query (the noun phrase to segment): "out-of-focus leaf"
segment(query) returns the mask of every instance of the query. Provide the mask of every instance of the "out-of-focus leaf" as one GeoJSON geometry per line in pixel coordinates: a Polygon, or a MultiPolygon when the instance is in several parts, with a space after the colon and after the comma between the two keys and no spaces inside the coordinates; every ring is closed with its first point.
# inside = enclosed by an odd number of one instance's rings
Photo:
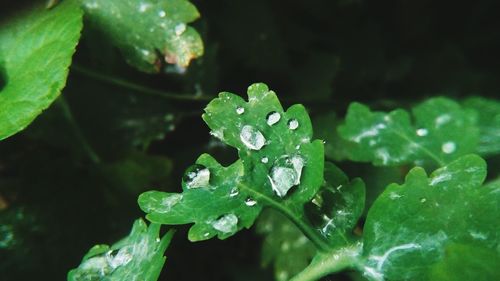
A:
{"type": "Polygon", "coordinates": [[[158,71],[162,61],[176,65],[181,68],[187,67],[192,59],[201,56],[203,52],[203,44],[199,35],[195,29],[186,25],[199,17],[199,13],[195,6],[186,0],[83,0],[83,6],[86,12],[86,16],[93,25],[104,32],[109,38],[122,52],[128,63],[143,71],[150,72],[158,71]]]}
{"type": "Polygon", "coordinates": [[[355,146],[348,151],[349,158],[354,161],[371,162],[377,166],[394,166],[414,163],[420,166],[441,166],[461,156],[475,151],[479,138],[479,131],[477,127],[477,114],[472,110],[464,109],[454,101],[444,98],[431,98],[412,109],[414,122],[407,111],[400,109],[395,110],[389,113],[371,111],[364,105],[354,102],[349,108],[345,123],[339,127],[339,133],[343,138],[352,142],[355,146]]]}
{"type": "Polygon", "coordinates": [[[479,154],[487,156],[492,156],[500,153],[500,102],[495,100],[477,97],[467,99],[462,103],[465,108],[476,110],[478,113],[479,139],[479,143],[476,150],[479,154]]]}
{"type": "Polygon", "coordinates": [[[27,126],[58,97],[65,84],[69,66],[79,38],[82,25],[82,12],[75,1],[65,1],[52,9],[47,10],[44,5],[35,5],[22,12],[18,12],[0,20],[0,71],[6,82],[0,90],[0,141],[22,130],[27,126]]]}

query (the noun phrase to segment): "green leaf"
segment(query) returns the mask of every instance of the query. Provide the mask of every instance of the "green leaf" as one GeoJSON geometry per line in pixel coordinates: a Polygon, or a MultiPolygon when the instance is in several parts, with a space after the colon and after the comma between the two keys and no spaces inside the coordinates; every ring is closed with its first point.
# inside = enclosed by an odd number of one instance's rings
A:
{"type": "MultiPolygon", "coordinates": [[[[356,239],[352,232],[363,212],[364,206],[365,191],[363,182],[358,178],[350,182],[345,174],[332,163],[326,161],[324,174],[325,182],[311,203],[306,204],[306,213],[315,226],[328,240],[331,248],[339,248],[354,243],[356,239]]],[[[300,230],[288,220],[275,213],[266,213],[259,220],[257,226],[257,232],[265,236],[262,254],[263,264],[267,265],[274,261],[275,276],[277,280],[287,280],[298,273],[309,264],[317,253],[315,247],[300,230]]]]}
{"type": "Polygon", "coordinates": [[[461,281],[476,280],[481,281],[500,280],[500,258],[498,253],[494,250],[481,248],[472,245],[452,244],[446,248],[445,253],[446,258],[437,264],[432,269],[430,280],[443,281],[461,281]],[[463,260],[465,256],[467,260],[463,260]]]}
{"type": "MultiPolygon", "coordinates": [[[[364,230],[364,255],[366,259],[363,270],[366,276],[374,280],[431,280],[429,273],[433,266],[448,259],[445,250],[450,243],[468,244],[483,248],[497,250],[500,232],[497,224],[500,219],[500,198],[499,185],[481,186],[486,176],[486,165],[483,159],[475,155],[466,155],[435,171],[428,177],[423,169],[419,167],[413,169],[409,172],[403,185],[391,184],[375,202],[368,214],[364,230]]],[[[463,256],[461,262],[463,266],[467,266],[469,257],[463,256]]]]}
{"type": "Polygon", "coordinates": [[[393,166],[414,163],[420,166],[442,166],[458,157],[475,151],[479,136],[479,132],[476,126],[477,115],[474,111],[461,108],[456,102],[445,98],[431,98],[412,109],[414,122],[407,111],[399,109],[387,113],[370,111],[367,106],[354,102],[349,108],[345,124],[339,127],[340,136],[356,145],[348,151],[350,159],[354,161],[371,162],[377,166],[393,166]]]}
{"type": "Polygon", "coordinates": [[[478,124],[479,128],[479,143],[476,150],[480,155],[489,156],[500,154],[500,102],[492,99],[487,99],[479,97],[474,97],[465,100],[462,105],[466,108],[476,110],[479,116],[478,124]]]}
{"type": "Polygon", "coordinates": [[[338,247],[347,245],[353,243],[356,239],[352,232],[356,225],[364,210],[366,193],[364,184],[362,180],[358,178],[351,181],[348,178],[340,169],[330,162],[326,162],[324,171],[325,183],[320,191],[309,205],[312,205],[313,212],[316,216],[316,225],[322,234],[327,237],[333,247],[338,247]]]}
{"type": "Polygon", "coordinates": [[[65,1],[52,9],[47,10],[44,5],[38,5],[3,19],[0,23],[0,69],[5,77],[6,83],[0,93],[0,141],[22,130],[27,126],[58,97],[65,84],[69,66],[79,38],[82,25],[82,12],[74,1],[65,1]]]}
{"type": "Polygon", "coordinates": [[[158,71],[163,61],[170,64],[174,64],[181,68],[187,67],[192,59],[201,56],[203,52],[203,44],[199,35],[196,30],[186,24],[195,21],[199,16],[196,7],[186,0],[125,0],[83,0],[83,6],[89,21],[109,37],[110,41],[120,49],[128,63],[143,71],[150,72],[158,71]]]}
{"type": "Polygon", "coordinates": [[[268,266],[272,263],[276,280],[281,281],[289,280],[290,277],[298,273],[310,263],[317,251],[315,247],[301,231],[289,220],[280,213],[267,210],[262,213],[257,222],[256,227],[256,232],[264,237],[261,258],[263,266],[268,266]]]}
{"type": "Polygon", "coordinates": [[[202,155],[193,167],[187,171],[183,181],[183,193],[166,193],[153,191],[142,194],[139,199],[140,207],[148,213],[147,218],[154,222],[166,224],[182,224],[194,222],[194,226],[190,229],[189,238],[194,241],[207,239],[217,235],[222,239],[230,236],[242,228],[251,226],[263,207],[267,206],[277,209],[294,221],[317,246],[327,248],[323,237],[306,223],[303,204],[311,200],[319,189],[323,181],[323,143],[318,140],[311,142],[312,128],[308,114],[302,105],[295,105],[284,111],[275,94],[264,84],[253,84],[248,89],[249,102],[245,102],[242,98],[230,93],[222,93],[207,106],[203,118],[212,130],[211,134],[230,146],[237,148],[240,159],[226,168],[222,166],[209,155],[202,155]]]}
{"type": "Polygon", "coordinates": [[[159,276],[165,261],[164,253],[168,246],[174,233],[173,231],[169,231],[163,238],[159,238],[160,225],[152,224],[148,227],[142,219],[137,219],[134,224],[131,233],[126,237],[110,247],[107,245],[97,245],[90,249],[83,259],[79,267],[68,272],[68,281],[93,280],[107,280],[111,281],[116,280],[138,280],[153,281],[157,280],[159,276]]]}

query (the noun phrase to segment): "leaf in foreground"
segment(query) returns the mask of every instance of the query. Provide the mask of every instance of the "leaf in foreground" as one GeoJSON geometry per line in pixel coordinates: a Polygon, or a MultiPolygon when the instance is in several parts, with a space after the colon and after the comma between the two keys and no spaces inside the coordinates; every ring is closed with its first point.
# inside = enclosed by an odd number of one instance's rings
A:
{"type": "Polygon", "coordinates": [[[245,101],[240,97],[230,93],[222,93],[207,106],[203,118],[212,130],[211,134],[230,146],[237,148],[240,159],[227,167],[223,167],[209,155],[201,155],[195,165],[187,170],[182,183],[184,193],[167,193],[156,191],[146,192],[140,196],[139,203],[142,209],[148,213],[147,218],[156,223],[171,224],[196,223],[189,231],[189,238],[194,241],[208,239],[216,235],[222,239],[227,238],[243,228],[247,228],[251,226],[264,206],[275,208],[294,221],[317,246],[327,247],[321,236],[305,222],[303,204],[311,200],[323,183],[323,143],[318,140],[311,142],[312,130],[310,119],[303,105],[295,105],[284,111],[274,92],[269,90],[265,84],[253,84],[248,89],[249,102],[245,101]]]}
{"type": "MultiPolygon", "coordinates": [[[[368,214],[364,230],[364,255],[366,259],[363,270],[368,278],[375,280],[434,280],[429,276],[432,267],[442,263],[440,272],[452,262],[457,267],[459,257],[447,255],[447,247],[452,243],[459,244],[478,249],[474,256],[479,259],[480,253],[488,253],[482,259],[488,259],[492,252],[496,259],[491,270],[497,270],[500,265],[500,257],[497,249],[500,236],[498,225],[500,218],[500,186],[497,184],[482,186],[486,173],[486,162],[476,155],[467,155],[435,171],[428,177],[422,168],[415,168],[410,171],[403,185],[392,184],[388,186],[384,192],[375,202],[368,214]],[[455,260],[448,261],[451,257],[455,260]]],[[[460,256],[461,267],[467,267],[470,263],[468,255],[460,256]]]]}
{"type": "Polygon", "coordinates": [[[36,5],[24,11],[10,16],[0,21],[0,70],[6,79],[6,84],[0,92],[0,141],[22,130],[27,126],[58,97],[65,84],[69,66],[79,38],[82,25],[82,12],[75,1],[65,1],[52,9],[47,10],[44,5],[36,5]]]}
{"type": "Polygon", "coordinates": [[[199,14],[195,6],[186,0],[83,0],[83,6],[89,21],[110,38],[111,42],[119,48],[125,57],[128,63],[143,71],[150,72],[158,71],[162,61],[184,68],[188,66],[191,60],[203,54],[203,44],[199,35],[195,29],[186,25],[198,18],[199,14]]]}
{"type": "Polygon", "coordinates": [[[148,227],[142,219],[137,219],[134,224],[131,233],[125,238],[111,246],[105,245],[97,245],[90,249],[83,259],[78,268],[71,270],[68,274],[68,281],[101,280],[117,281],[126,280],[137,281],[142,280],[149,281],[153,281],[157,280],[165,262],[164,253],[168,246],[173,235],[173,231],[168,232],[163,238],[159,238],[160,225],[152,224],[148,227]]]}
{"type": "Polygon", "coordinates": [[[354,145],[347,147],[348,156],[352,161],[371,162],[377,166],[396,166],[406,164],[416,164],[420,166],[441,166],[454,160],[461,156],[475,151],[479,138],[479,131],[476,125],[477,113],[473,110],[464,109],[454,101],[444,98],[432,98],[413,108],[411,117],[407,111],[399,109],[387,113],[383,112],[372,112],[367,106],[354,102],[348,109],[345,124],[339,127],[339,135],[354,145]]]}

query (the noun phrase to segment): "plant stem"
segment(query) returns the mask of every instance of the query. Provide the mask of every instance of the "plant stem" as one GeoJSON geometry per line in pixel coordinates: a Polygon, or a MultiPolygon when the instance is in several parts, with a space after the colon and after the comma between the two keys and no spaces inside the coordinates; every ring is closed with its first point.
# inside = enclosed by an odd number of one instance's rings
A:
{"type": "Polygon", "coordinates": [[[362,243],[358,242],[344,248],[337,249],[328,253],[321,253],[316,256],[308,267],[307,267],[301,272],[289,281],[312,281],[317,280],[324,276],[344,270],[348,268],[354,268],[358,267],[360,254],[362,249],[362,243]]]}
{"type": "Polygon", "coordinates": [[[113,76],[102,73],[96,72],[94,70],[90,70],[74,63],[71,67],[72,70],[78,73],[96,80],[115,85],[120,87],[155,96],[161,97],[167,99],[183,101],[209,101],[216,97],[199,95],[179,94],[171,93],[151,88],[138,84],[113,76]]]}
{"type": "Polygon", "coordinates": [[[319,251],[323,252],[327,252],[331,250],[331,247],[325,237],[320,234],[307,222],[302,218],[304,217],[297,214],[283,204],[278,202],[264,194],[249,187],[244,184],[240,183],[239,185],[240,189],[244,190],[248,193],[252,195],[255,199],[259,199],[267,204],[274,209],[281,212],[295,224],[303,233],[316,247],[319,251]]]}
{"type": "Polygon", "coordinates": [[[82,146],[84,151],[86,152],[90,160],[95,164],[97,164],[101,162],[100,158],[90,145],[84,136],[74,118],[70,108],[65,98],[61,95],[56,101],[56,103],[62,110],[64,116],[70,125],[73,130],[73,132],[82,146]]]}

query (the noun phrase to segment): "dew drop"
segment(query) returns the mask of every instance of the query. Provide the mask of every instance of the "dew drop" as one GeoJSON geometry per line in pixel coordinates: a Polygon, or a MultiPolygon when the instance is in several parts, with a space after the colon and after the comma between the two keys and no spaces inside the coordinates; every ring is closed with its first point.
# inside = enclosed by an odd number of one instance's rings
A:
{"type": "Polygon", "coordinates": [[[281,114],[275,111],[271,111],[266,117],[266,121],[269,126],[271,126],[277,123],[281,118],[281,114]]]}
{"type": "Polygon", "coordinates": [[[230,197],[234,197],[238,195],[239,193],[239,189],[237,187],[233,187],[235,188],[232,188],[229,195],[230,197]]]}
{"type": "Polygon", "coordinates": [[[166,16],[166,12],[162,10],[162,11],[159,12],[159,16],[163,18],[164,17],[166,16]]]}
{"type": "Polygon", "coordinates": [[[291,119],[288,121],[288,125],[289,129],[294,130],[298,128],[299,126],[299,122],[295,119],[291,119]]]}
{"type": "Polygon", "coordinates": [[[237,228],[238,218],[236,215],[232,214],[228,214],[221,217],[217,220],[212,223],[212,227],[217,230],[227,234],[228,233],[233,233],[237,231],[237,228]]]}
{"type": "Polygon", "coordinates": [[[266,162],[267,164],[269,160],[268,157],[262,157],[261,160],[261,162],[265,164],[266,162]]]}
{"type": "Polygon", "coordinates": [[[257,204],[257,200],[256,202],[255,200],[251,198],[247,198],[245,201],[245,203],[246,205],[251,207],[256,205],[257,204]]]}
{"type": "Polygon", "coordinates": [[[183,195],[179,193],[174,193],[172,194],[171,194],[167,197],[163,198],[163,199],[160,206],[154,209],[155,212],[162,213],[166,213],[170,212],[172,208],[182,200],[183,195]]]}
{"type": "Polygon", "coordinates": [[[248,125],[245,125],[242,129],[240,134],[240,138],[243,143],[248,149],[255,150],[260,150],[265,144],[266,140],[262,133],[257,129],[252,126],[248,125]]]}
{"type": "Polygon", "coordinates": [[[239,115],[243,114],[245,111],[246,110],[242,107],[239,107],[239,105],[236,109],[236,113],[239,115]]]}
{"type": "Polygon", "coordinates": [[[304,166],[304,161],[300,156],[296,156],[290,157],[286,156],[279,159],[274,163],[268,176],[272,188],[275,193],[280,197],[284,197],[291,188],[296,185],[300,184],[301,173],[304,166]]]}
{"type": "Polygon", "coordinates": [[[417,135],[422,137],[423,136],[429,135],[428,134],[428,130],[424,128],[419,128],[421,129],[417,129],[416,133],[417,135]]]}
{"type": "Polygon", "coordinates": [[[110,267],[114,269],[120,266],[123,266],[129,263],[132,259],[132,250],[130,246],[128,246],[120,249],[116,255],[114,257],[112,254],[113,251],[109,251],[106,256],[106,258],[110,267]]]}
{"type": "Polygon", "coordinates": [[[150,9],[151,4],[147,3],[140,3],[139,7],[139,11],[141,12],[145,12],[149,7],[150,9]]]}
{"type": "Polygon", "coordinates": [[[209,169],[202,165],[196,164],[192,166],[186,171],[186,172],[183,178],[183,181],[189,189],[194,188],[207,187],[209,184],[210,177],[210,173],[209,169]]]}
{"type": "Polygon", "coordinates": [[[183,34],[185,32],[186,28],[186,24],[182,23],[180,23],[176,25],[174,29],[176,35],[179,36],[183,34]]]}
{"type": "Polygon", "coordinates": [[[456,146],[454,142],[447,142],[443,144],[441,148],[444,153],[448,154],[452,153],[456,150],[456,146]]]}
{"type": "Polygon", "coordinates": [[[421,198],[420,201],[422,203],[424,203],[428,200],[425,198],[421,198]]]}

